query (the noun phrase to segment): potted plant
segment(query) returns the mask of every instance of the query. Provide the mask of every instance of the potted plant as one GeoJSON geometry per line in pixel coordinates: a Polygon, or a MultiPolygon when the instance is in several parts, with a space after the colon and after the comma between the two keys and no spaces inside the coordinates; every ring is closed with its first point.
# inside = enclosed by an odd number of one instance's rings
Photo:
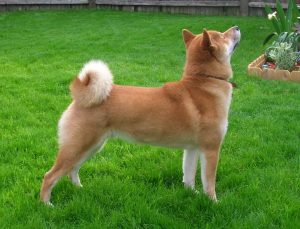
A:
{"type": "Polygon", "coordinates": [[[271,45],[267,47],[265,53],[259,57],[254,61],[248,65],[248,73],[251,75],[257,75],[262,77],[266,79],[274,79],[289,80],[293,81],[300,82],[300,73],[298,65],[298,62],[300,58],[299,49],[298,51],[300,35],[296,29],[300,26],[295,27],[295,23],[298,19],[299,13],[296,3],[292,0],[289,0],[288,7],[286,13],[283,10],[281,3],[277,0],[276,5],[277,11],[273,12],[269,7],[266,7],[266,11],[268,14],[268,19],[271,21],[275,31],[266,37],[263,44],[267,44],[271,39],[275,37],[277,38],[271,45]],[[278,17],[276,16],[278,13],[278,17]]]}

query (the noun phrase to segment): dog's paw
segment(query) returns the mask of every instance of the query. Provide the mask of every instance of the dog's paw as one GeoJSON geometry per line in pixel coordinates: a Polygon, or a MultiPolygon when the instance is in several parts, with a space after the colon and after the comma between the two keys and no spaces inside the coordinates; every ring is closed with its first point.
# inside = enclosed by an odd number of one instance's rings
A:
{"type": "Polygon", "coordinates": [[[80,183],[74,183],[74,185],[78,188],[82,188],[84,186],[80,183]]]}
{"type": "Polygon", "coordinates": [[[212,202],[217,204],[218,202],[218,200],[215,194],[214,195],[210,196],[212,195],[208,195],[209,198],[212,202]]]}
{"type": "Polygon", "coordinates": [[[198,190],[194,189],[193,190],[194,194],[196,195],[200,195],[200,192],[198,190]]]}
{"type": "Polygon", "coordinates": [[[47,202],[45,202],[45,204],[47,207],[54,208],[54,205],[49,201],[47,202]]]}

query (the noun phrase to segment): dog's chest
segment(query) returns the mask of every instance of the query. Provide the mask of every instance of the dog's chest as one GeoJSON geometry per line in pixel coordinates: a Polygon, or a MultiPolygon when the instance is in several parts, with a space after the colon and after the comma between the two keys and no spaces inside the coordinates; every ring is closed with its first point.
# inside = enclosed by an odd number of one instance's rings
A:
{"type": "Polygon", "coordinates": [[[208,118],[205,116],[209,116],[211,118],[215,117],[217,119],[221,119],[225,118],[227,119],[228,112],[230,107],[232,95],[232,88],[230,85],[230,88],[223,89],[213,88],[210,90],[199,90],[193,89],[191,95],[193,102],[194,105],[197,110],[200,114],[200,118],[208,118]]]}

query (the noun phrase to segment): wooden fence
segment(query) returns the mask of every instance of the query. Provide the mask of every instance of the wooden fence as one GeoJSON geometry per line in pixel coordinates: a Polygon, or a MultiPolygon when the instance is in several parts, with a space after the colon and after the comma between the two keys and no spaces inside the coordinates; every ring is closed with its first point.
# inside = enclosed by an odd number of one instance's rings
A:
{"type": "MultiPolygon", "coordinates": [[[[181,13],[188,14],[211,15],[224,15],[247,16],[264,16],[264,9],[266,2],[274,7],[275,0],[0,0],[0,11],[24,10],[49,9],[82,8],[104,8],[136,12],[158,12],[181,13]]],[[[286,7],[286,1],[282,1],[284,6],[286,7]]],[[[300,0],[298,0],[296,4],[300,4],[300,0]]]]}

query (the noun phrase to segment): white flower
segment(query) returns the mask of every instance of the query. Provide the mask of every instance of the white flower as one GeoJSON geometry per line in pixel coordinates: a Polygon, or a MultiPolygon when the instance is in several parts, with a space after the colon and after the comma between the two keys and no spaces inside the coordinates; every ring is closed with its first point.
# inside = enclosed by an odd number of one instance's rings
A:
{"type": "Polygon", "coordinates": [[[276,18],[276,13],[278,12],[274,11],[272,14],[268,14],[268,19],[271,20],[273,19],[271,18],[276,18]]]}

